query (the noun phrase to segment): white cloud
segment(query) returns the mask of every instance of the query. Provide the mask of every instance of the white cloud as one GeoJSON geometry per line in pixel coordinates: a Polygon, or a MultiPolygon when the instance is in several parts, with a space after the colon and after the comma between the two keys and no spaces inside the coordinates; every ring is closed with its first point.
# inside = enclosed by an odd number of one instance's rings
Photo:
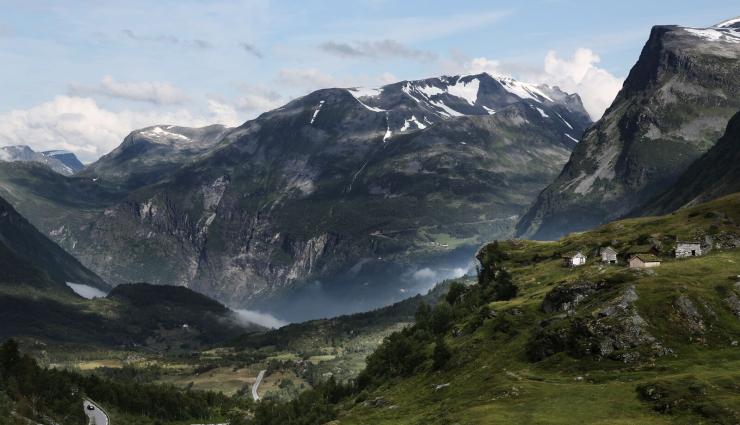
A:
{"type": "Polygon", "coordinates": [[[554,50],[549,51],[545,57],[544,70],[539,82],[558,86],[565,91],[579,93],[586,109],[594,120],[599,119],[611,103],[622,86],[623,79],[616,77],[607,71],[596,66],[600,61],[600,57],[590,49],[584,48],[578,48],[570,59],[559,58],[554,50]]]}
{"type": "Polygon", "coordinates": [[[238,87],[244,92],[233,101],[235,107],[241,111],[247,112],[258,113],[264,112],[278,107],[285,103],[286,99],[282,94],[277,92],[266,86],[247,84],[242,84],[238,87]]]}
{"type": "Polygon", "coordinates": [[[438,274],[433,270],[429,268],[422,268],[413,273],[413,278],[416,280],[421,281],[432,280],[437,278],[438,274]]]}
{"type": "Polygon", "coordinates": [[[331,75],[318,70],[314,68],[291,68],[289,69],[281,69],[276,77],[276,81],[281,84],[292,87],[307,90],[314,90],[320,88],[335,87],[339,85],[339,80],[331,75]]]}
{"type": "Polygon", "coordinates": [[[82,96],[99,95],[114,98],[145,102],[161,105],[180,104],[189,99],[184,91],[166,82],[122,82],[116,81],[112,76],[105,76],[99,84],[92,86],[77,84],[71,84],[69,87],[69,94],[73,96],[82,96]]]}
{"type": "Polygon", "coordinates": [[[263,313],[258,311],[238,309],[234,310],[240,320],[244,324],[256,324],[264,327],[276,329],[289,324],[267,313],[263,313]]]}
{"type": "Polygon", "coordinates": [[[500,67],[501,66],[499,61],[490,59],[483,57],[477,57],[479,58],[474,58],[465,65],[465,70],[471,74],[488,73],[492,75],[497,75],[502,74],[500,67]]]}
{"type": "Polygon", "coordinates": [[[414,59],[428,61],[436,59],[436,54],[426,51],[411,48],[395,40],[389,39],[384,40],[366,41],[357,41],[352,44],[341,42],[330,41],[320,44],[318,47],[328,53],[342,57],[349,58],[356,58],[360,57],[373,58],[395,57],[407,59],[414,59]]]}
{"type": "Polygon", "coordinates": [[[600,61],[600,57],[590,49],[584,48],[578,48],[570,59],[559,58],[554,50],[549,51],[545,56],[543,68],[539,69],[524,67],[520,64],[504,63],[490,58],[482,57],[467,59],[453,52],[453,59],[442,64],[448,72],[473,74],[485,72],[494,75],[503,75],[512,76],[526,82],[556,86],[569,93],[579,93],[585,108],[594,120],[599,119],[611,103],[622,86],[623,79],[615,76],[604,69],[596,66],[600,61]]]}
{"type": "Polygon", "coordinates": [[[74,152],[84,161],[94,160],[118,146],[124,137],[132,130],[158,124],[173,124],[187,126],[203,126],[216,123],[228,125],[238,125],[241,121],[236,113],[216,102],[209,102],[208,111],[198,115],[184,109],[165,111],[160,108],[155,110],[129,110],[113,111],[102,108],[91,98],[64,96],[58,96],[54,99],[25,110],[15,110],[0,114],[0,145],[27,144],[37,151],[56,149],[64,149],[74,152]]]}

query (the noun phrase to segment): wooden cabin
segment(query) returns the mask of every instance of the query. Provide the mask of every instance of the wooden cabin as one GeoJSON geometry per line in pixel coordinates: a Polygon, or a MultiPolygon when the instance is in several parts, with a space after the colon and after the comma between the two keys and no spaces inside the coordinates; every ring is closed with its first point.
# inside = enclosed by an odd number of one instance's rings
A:
{"type": "Polygon", "coordinates": [[[633,255],[629,258],[629,267],[637,269],[652,268],[660,266],[661,262],[660,258],[653,254],[645,253],[642,253],[633,255]]]}
{"type": "Polygon", "coordinates": [[[703,255],[701,244],[700,242],[692,241],[677,241],[677,244],[675,252],[675,258],[683,258],[703,255]]]}
{"type": "Polygon", "coordinates": [[[579,251],[575,251],[577,252],[573,252],[567,253],[562,255],[563,265],[567,267],[575,267],[580,266],[585,264],[587,257],[579,251]]]}
{"type": "Polygon", "coordinates": [[[600,249],[599,253],[601,257],[601,261],[608,264],[617,264],[618,260],[617,258],[618,252],[613,248],[611,246],[607,246],[600,249]]]}

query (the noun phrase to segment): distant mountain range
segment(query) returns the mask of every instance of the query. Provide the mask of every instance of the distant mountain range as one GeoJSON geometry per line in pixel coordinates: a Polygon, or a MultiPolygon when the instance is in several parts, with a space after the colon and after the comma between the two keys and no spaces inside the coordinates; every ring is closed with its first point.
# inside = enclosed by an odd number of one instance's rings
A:
{"type": "MultiPolygon", "coordinates": [[[[481,74],[399,82],[377,89],[323,89],[297,99],[236,128],[213,126],[197,129],[160,125],[132,132],[118,148],[70,178],[46,173],[30,164],[0,164],[0,191],[40,228],[113,285],[134,280],[187,286],[233,305],[262,304],[266,298],[281,299],[310,287],[342,296],[346,302],[332,302],[337,314],[383,305],[432,284],[418,278],[432,275],[435,280],[453,274],[454,267],[465,267],[479,243],[510,235],[519,216],[562,167],[586,127],[591,123],[579,97],[548,86],[527,84],[508,78],[481,74]],[[414,275],[431,263],[442,268],[414,275]]],[[[305,317],[330,314],[317,302],[314,311],[299,313],[291,303],[283,311],[305,317]]]]}
{"type": "Polygon", "coordinates": [[[0,161],[7,161],[11,162],[16,161],[36,162],[44,164],[56,172],[65,175],[71,175],[82,170],[84,166],[74,154],[68,151],[60,150],[56,150],[40,152],[36,152],[28,146],[22,145],[10,146],[0,147],[0,161]]]}
{"type": "Polygon", "coordinates": [[[517,225],[517,236],[538,239],[554,239],[569,232],[587,229],[630,213],[674,185],[691,164],[709,150],[722,134],[729,120],[740,108],[740,30],[736,19],[707,28],[689,28],[677,26],[655,26],[637,62],[630,72],[620,92],[601,120],[588,130],[557,179],[541,193],[534,204],[517,225]]]}

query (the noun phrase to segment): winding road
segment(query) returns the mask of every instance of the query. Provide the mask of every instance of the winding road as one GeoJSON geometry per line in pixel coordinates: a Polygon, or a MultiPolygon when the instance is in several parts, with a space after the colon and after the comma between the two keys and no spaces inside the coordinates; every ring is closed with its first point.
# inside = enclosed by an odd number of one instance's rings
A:
{"type": "Polygon", "coordinates": [[[107,414],[96,404],[89,400],[83,400],[83,407],[84,411],[88,418],[88,425],[111,425],[107,414]],[[93,410],[90,410],[88,406],[92,406],[93,410]]]}
{"type": "Polygon", "coordinates": [[[258,387],[263,379],[266,372],[266,370],[261,370],[258,374],[254,384],[252,386],[252,396],[255,402],[260,400],[260,398],[258,394],[258,387]]]}

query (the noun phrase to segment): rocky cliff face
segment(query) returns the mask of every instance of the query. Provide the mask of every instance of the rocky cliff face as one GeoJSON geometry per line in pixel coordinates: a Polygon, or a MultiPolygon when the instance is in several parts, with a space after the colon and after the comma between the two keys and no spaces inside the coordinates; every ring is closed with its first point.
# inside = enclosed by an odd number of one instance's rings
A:
{"type": "Polygon", "coordinates": [[[693,163],[681,176],[672,187],[652,201],[632,213],[632,215],[649,215],[666,214],[680,208],[704,202],[726,195],[740,191],[740,112],[731,119],[723,136],[706,154],[693,163]]]}
{"type": "Polygon", "coordinates": [[[505,78],[484,74],[401,82],[378,89],[321,89],[235,128],[211,127],[198,130],[160,125],[131,133],[121,146],[73,178],[55,182],[62,190],[37,196],[45,182],[18,167],[0,169],[10,177],[0,187],[43,228],[84,263],[113,283],[140,281],[188,286],[233,305],[252,305],[306,286],[343,293],[347,302],[337,304],[346,311],[387,303],[419,285],[419,277],[438,273],[431,270],[415,276],[412,272],[430,260],[457,255],[491,238],[509,236],[517,217],[563,165],[589,121],[578,97],[550,87],[529,85],[505,78]],[[68,200],[58,193],[77,193],[82,199],[68,200]],[[372,299],[363,305],[352,303],[362,298],[372,299]]]}
{"type": "Polygon", "coordinates": [[[539,239],[553,239],[572,231],[583,230],[627,214],[671,186],[690,164],[706,152],[721,135],[728,120],[740,107],[740,30],[730,21],[713,27],[700,29],[671,26],[654,27],[637,63],[630,72],[620,92],[601,120],[587,131],[557,179],[541,193],[534,204],[517,225],[517,236],[539,239]]]}

